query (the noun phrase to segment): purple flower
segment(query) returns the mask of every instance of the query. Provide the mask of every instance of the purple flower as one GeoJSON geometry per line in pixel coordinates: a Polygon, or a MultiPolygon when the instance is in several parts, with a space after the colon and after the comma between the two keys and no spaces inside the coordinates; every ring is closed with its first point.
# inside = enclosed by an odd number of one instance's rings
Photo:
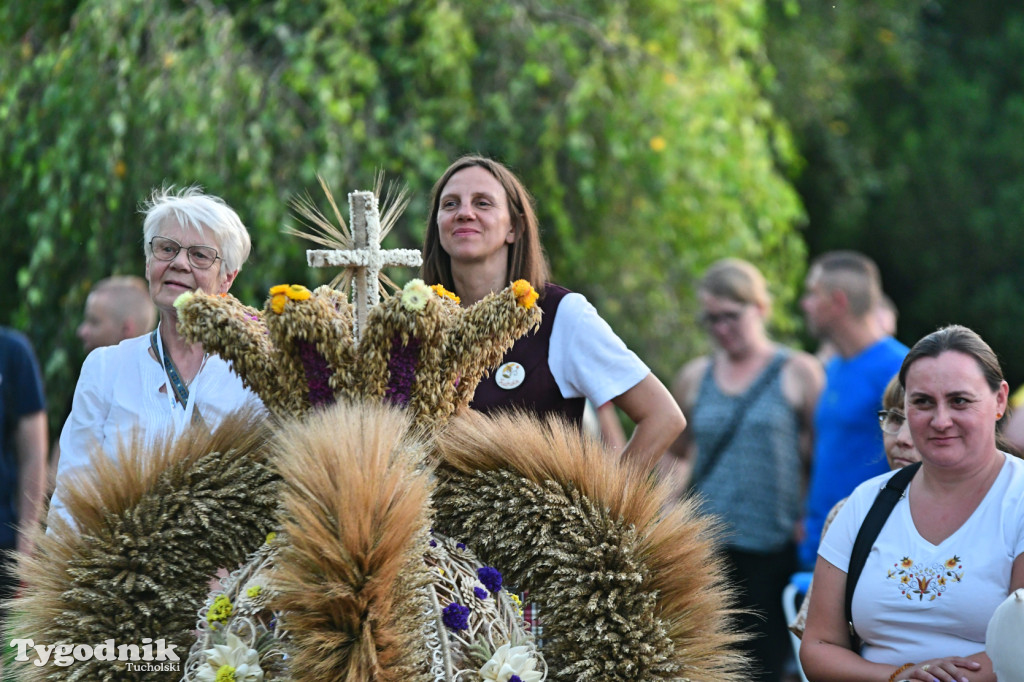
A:
{"type": "Polygon", "coordinates": [[[496,569],[489,566],[484,566],[477,569],[477,574],[480,581],[490,592],[494,593],[500,591],[502,584],[502,574],[496,569]]]}
{"type": "Polygon", "coordinates": [[[464,550],[466,549],[466,545],[461,542],[457,542],[456,546],[458,550],[464,550]]]}
{"type": "Polygon", "coordinates": [[[308,395],[310,403],[313,407],[327,406],[335,403],[335,395],[329,384],[330,375],[331,373],[326,361],[316,348],[315,344],[307,341],[297,340],[296,345],[299,352],[299,358],[304,370],[308,387],[308,395]]]}
{"type": "Polygon", "coordinates": [[[453,630],[465,630],[468,626],[468,616],[470,612],[469,608],[460,604],[453,602],[443,609],[442,614],[442,621],[445,626],[453,630]]]}
{"type": "Polygon", "coordinates": [[[485,589],[478,587],[473,587],[474,593],[478,599],[483,600],[487,599],[490,595],[485,589]]]}
{"type": "Polygon", "coordinates": [[[430,547],[437,547],[437,543],[435,540],[431,539],[429,542],[430,547]]]}
{"type": "Polygon", "coordinates": [[[522,679],[517,675],[513,675],[509,678],[508,682],[522,682],[522,679]]]}
{"type": "Polygon", "coordinates": [[[407,405],[410,399],[412,387],[415,380],[419,357],[420,341],[414,338],[406,345],[402,345],[400,337],[396,336],[392,340],[391,353],[388,363],[388,369],[390,375],[388,385],[385,390],[385,399],[393,404],[401,406],[407,405]]]}

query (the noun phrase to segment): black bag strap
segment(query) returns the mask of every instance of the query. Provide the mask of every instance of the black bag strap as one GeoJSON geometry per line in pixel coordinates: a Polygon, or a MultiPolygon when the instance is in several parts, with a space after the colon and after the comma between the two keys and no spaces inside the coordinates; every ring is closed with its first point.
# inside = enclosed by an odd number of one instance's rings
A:
{"type": "Polygon", "coordinates": [[[903,497],[910,482],[922,464],[918,462],[903,468],[891,477],[877,495],[858,532],[851,554],[847,575],[845,597],[845,614],[855,651],[859,648],[860,640],[854,628],[852,617],[852,600],[855,589],[873,544],[898,501],[903,497]]]}
{"type": "MultiPolygon", "coordinates": [[[[722,435],[706,453],[699,454],[692,473],[689,485],[691,489],[696,487],[697,483],[705,479],[715,467],[724,451],[732,441],[747,411],[768,386],[781,371],[790,355],[784,351],[776,352],[772,361],[756,381],[754,385],[750,387],[736,406],[731,416],[730,421],[722,435]]],[[[714,366],[713,361],[708,368],[706,377],[713,372],[714,366]]]]}

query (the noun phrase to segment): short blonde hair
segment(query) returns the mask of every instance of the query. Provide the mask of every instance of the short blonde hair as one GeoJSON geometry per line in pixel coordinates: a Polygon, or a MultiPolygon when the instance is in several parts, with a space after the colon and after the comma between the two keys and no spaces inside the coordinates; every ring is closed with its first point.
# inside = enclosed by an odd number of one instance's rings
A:
{"type": "Polygon", "coordinates": [[[743,304],[755,304],[766,308],[770,306],[771,300],[765,278],[757,267],[747,261],[736,258],[726,258],[715,262],[706,271],[698,285],[698,291],[719,298],[727,299],[743,304]]]}

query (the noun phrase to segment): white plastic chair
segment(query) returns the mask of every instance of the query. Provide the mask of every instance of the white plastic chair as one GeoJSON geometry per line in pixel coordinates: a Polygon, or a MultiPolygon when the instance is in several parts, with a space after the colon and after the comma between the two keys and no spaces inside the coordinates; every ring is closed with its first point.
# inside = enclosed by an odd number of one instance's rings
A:
{"type": "MultiPolygon", "coordinates": [[[[796,618],[799,602],[807,592],[813,574],[809,572],[800,572],[792,575],[789,583],[782,592],[783,609],[787,623],[791,623],[796,618]]],[[[800,639],[790,631],[790,638],[794,653],[798,673],[802,682],[809,682],[802,669],[799,658],[800,639]]]]}

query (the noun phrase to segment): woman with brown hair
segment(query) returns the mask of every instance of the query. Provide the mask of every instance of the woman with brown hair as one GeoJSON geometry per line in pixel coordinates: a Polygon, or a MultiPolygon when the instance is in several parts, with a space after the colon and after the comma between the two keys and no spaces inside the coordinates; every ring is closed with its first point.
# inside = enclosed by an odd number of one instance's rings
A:
{"type": "Polygon", "coordinates": [[[1024,586],[1024,461],[999,450],[995,426],[1006,410],[1008,387],[993,351],[974,331],[954,324],[922,338],[906,356],[898,376],[906,391],[906,421],[922,460],[903,496],[895,500],[859,566],[853,565],[854,546],[880,490],[894,474],[883,474],[858,486],[831,525],[819,549],[808,616],[800,654],[807,678],[816,682],[837,682],[853,680],[992,682],[997,678],[985,650],[986,627],[995,609],[1013,591],[1024,586]],[[845,616],[848,574],[858,575],[849,603],[849,622],[845,616]]]}
{"type": "Polygon", "coordinates": [[[478,385],[471,407],[486,412],[498,409],[517,408],[543,415],[554,414],[581,425],[586,398],[596,406],[611,401],[634,421],[635,428],[622,456],[652,467],[686,424],[667,389],[623,343],[584,297],[549,282],[548,267],[540,241],[538,223],[530,196],[517,177],[501,163],[479,156],[464,156],[452,164],[434,185],[424,247],[423,281],[440,285],[458,295],[465,307],[521,278],[528,281],[541,294],[538,304],[545,313],[539,331],[520,339],[505,357],[497,370],[478,385]]]}

